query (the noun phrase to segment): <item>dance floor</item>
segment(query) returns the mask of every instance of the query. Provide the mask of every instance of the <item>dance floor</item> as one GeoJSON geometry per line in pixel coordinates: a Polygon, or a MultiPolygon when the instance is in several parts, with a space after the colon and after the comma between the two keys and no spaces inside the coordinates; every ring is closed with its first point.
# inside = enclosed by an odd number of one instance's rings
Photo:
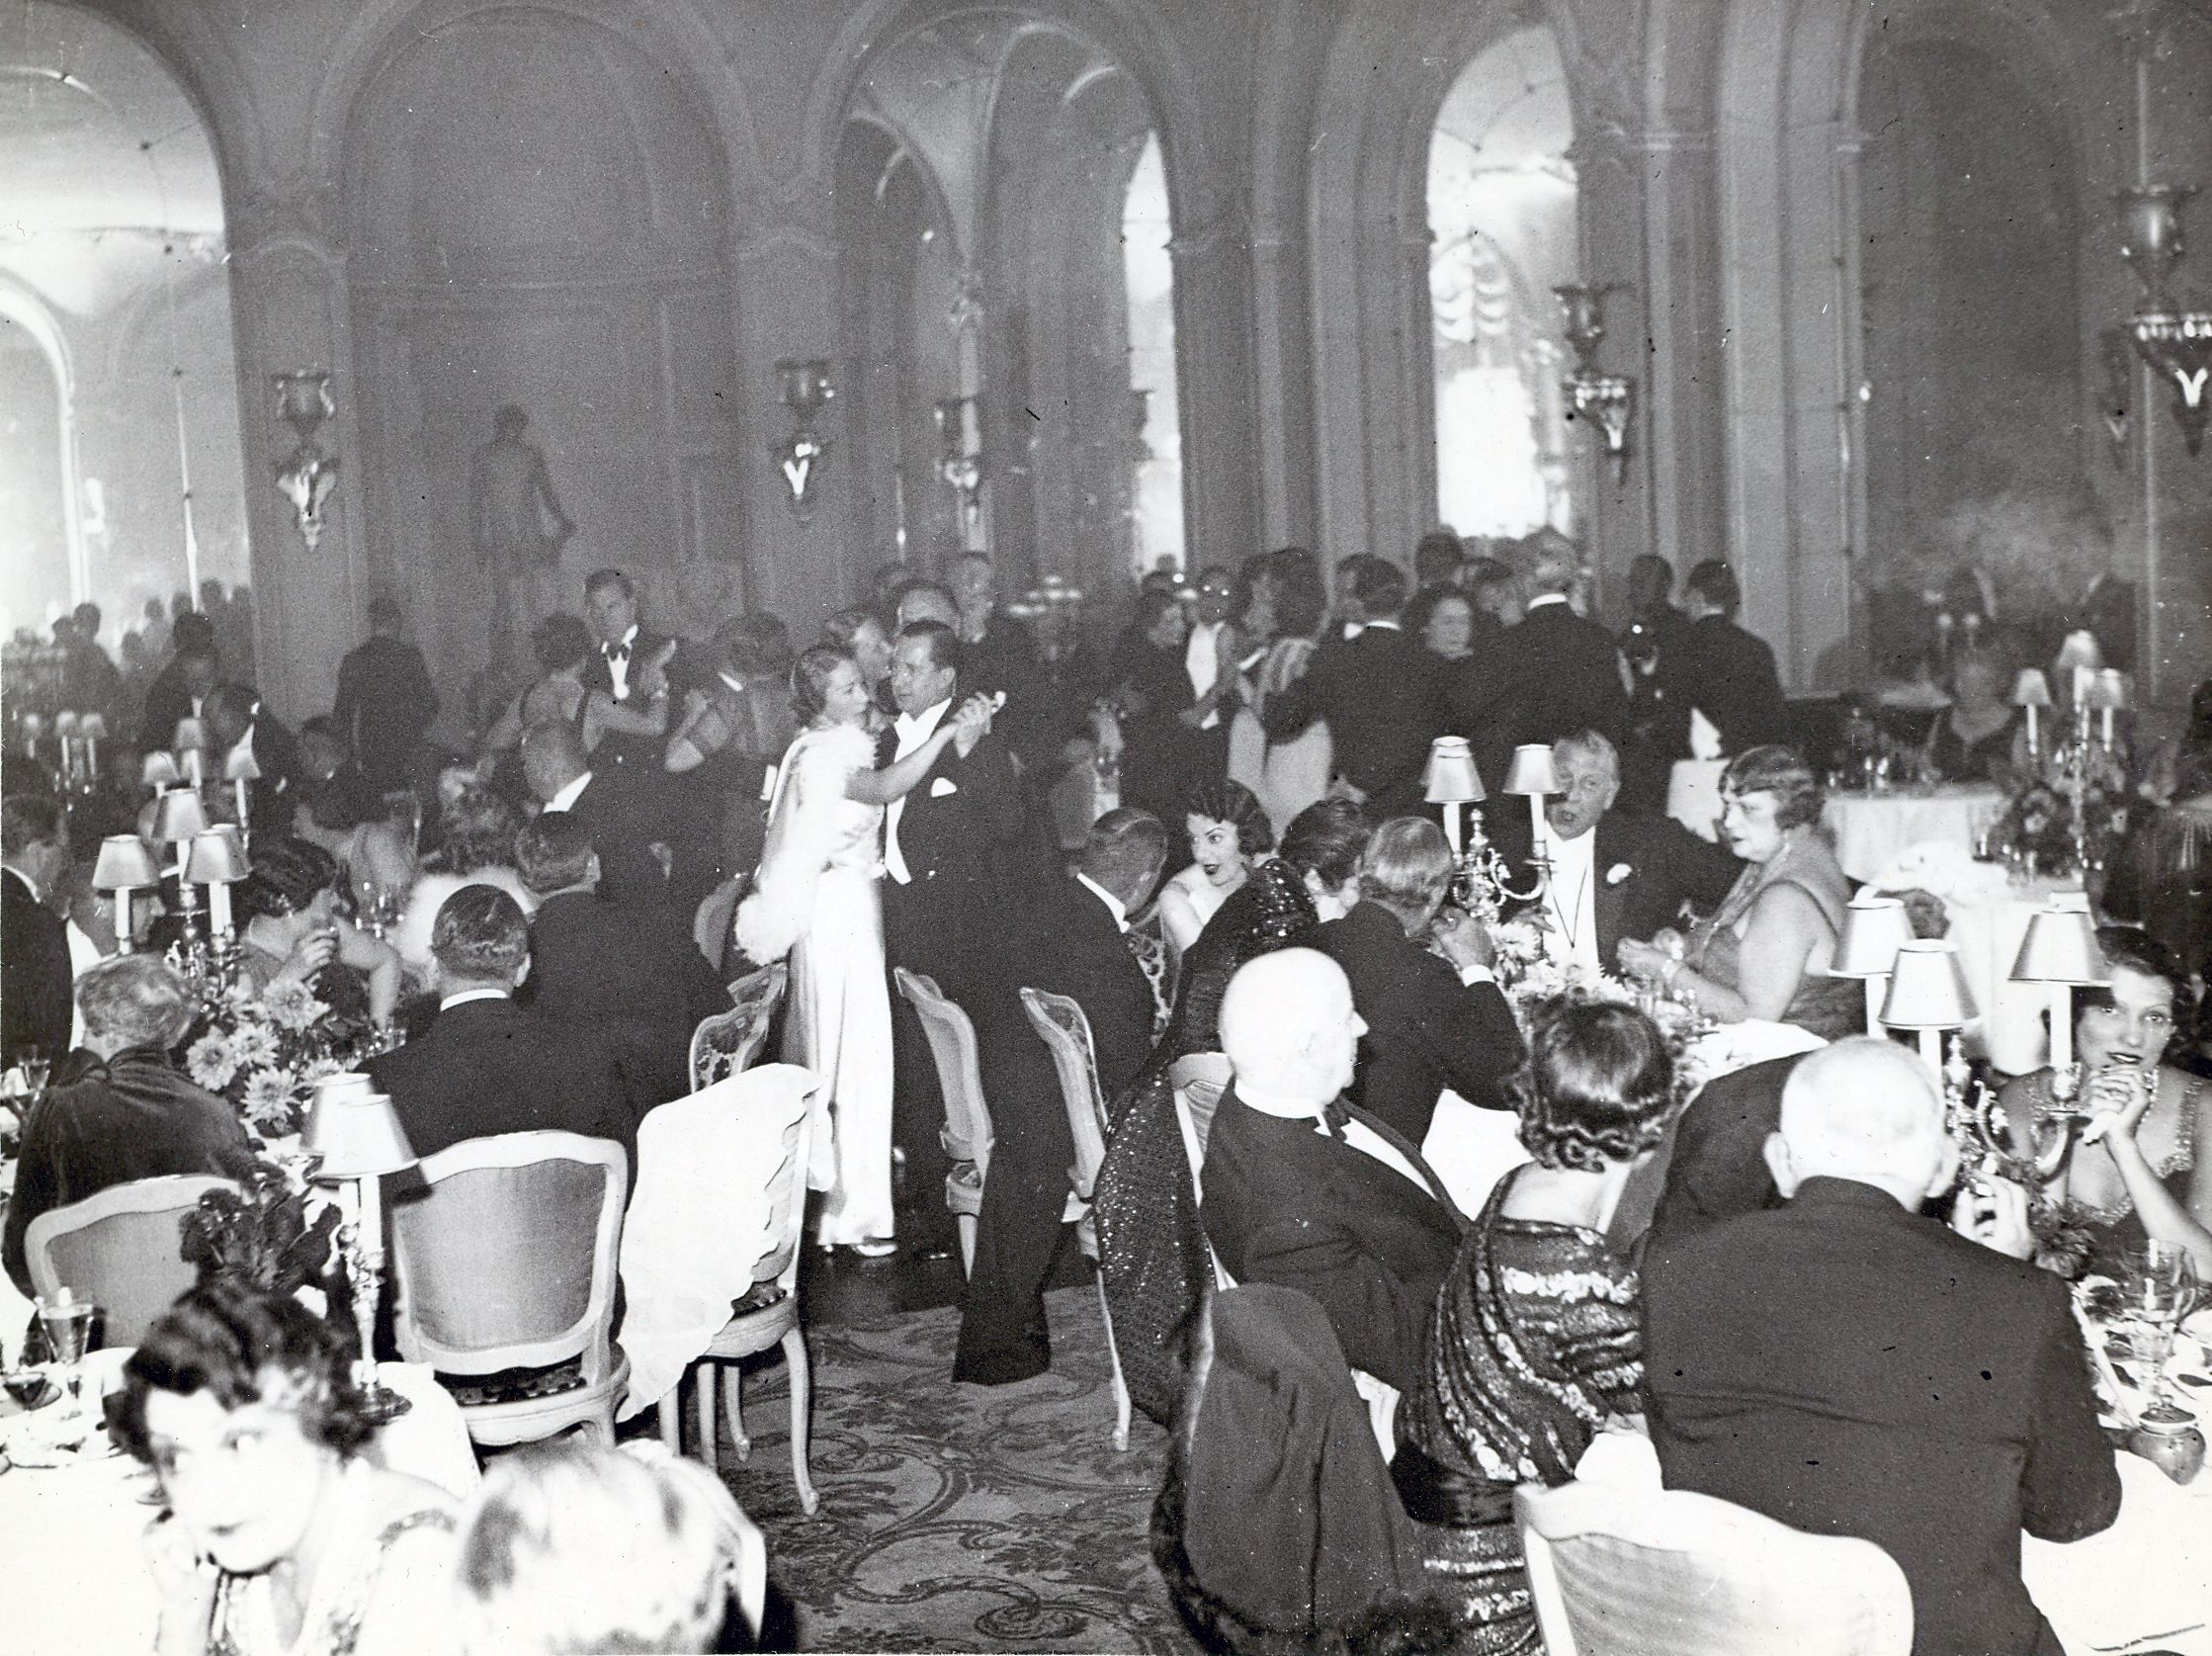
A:
{"type": "Polygon", "coordinates": [[[1188,1652],[1196,1648],[1179,1623],[1146,1552],[1147,1525],[1165,1458],[1165,1433],[1139,1415],[1126,1454],[1111,1447],[1112,1392],[1095,1291],[1067,1286],[1048,1295],[1056,1364],[1047,1376],[990,1390],[949,1383],[958,1313],[949,1306],[905,1312],[860,1310],[847,1295],[834,1325],[809,1319],[815,1389],[811,1466],[822,1504],[812,1520],[800,1513],[790,1476],[788,1397],[781,1360],[747,1375],[745,1419],[754,1448],[744,1464],[723,1442],[723,1473],[768,1536],[772,1581],[788,1603],[801,1650],[941,1651],[1188,1652]]]}

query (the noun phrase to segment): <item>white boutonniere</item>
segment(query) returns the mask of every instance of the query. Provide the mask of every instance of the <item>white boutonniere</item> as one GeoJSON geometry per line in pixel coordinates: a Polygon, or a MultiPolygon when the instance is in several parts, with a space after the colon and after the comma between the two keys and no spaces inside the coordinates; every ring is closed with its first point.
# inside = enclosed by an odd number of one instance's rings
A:
{"type": "Polygon", "coordinates": [[[1617,886],[1630,877],[1634,871],[1632,865],[1625,863],[1615,863],[1607,871],[1603,880],[1608,888],[1617,886]]]}

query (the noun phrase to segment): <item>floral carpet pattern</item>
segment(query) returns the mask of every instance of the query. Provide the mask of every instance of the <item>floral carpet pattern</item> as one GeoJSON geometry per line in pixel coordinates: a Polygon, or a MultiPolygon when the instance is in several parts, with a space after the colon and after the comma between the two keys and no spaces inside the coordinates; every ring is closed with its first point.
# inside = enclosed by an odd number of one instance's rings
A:
{"type": "Polygon", "coordinates": [[[1127,1453],[1113,1449],[1111,1381],[1095,1290],[1069,1287],[1047,1296],[1056,1357],[1051,1373],[1003,1387],[955,1386],[949,1378],[959,1314],[946,1308],[809,1330],[814,1385],[811,1471],[822,1502],[811,1520],[800,1512],[790,1470],[788,1391],[780,1359],[747,1374],[744,1391],[751,1458],[738,1463],[724,1437],[720,1459],[725,1479],[767,1534],[772,1582],[791,1603],[801,1650],[893,1651],[1023,1651],[1189,1653],[1192,1649],[1147,1552],[1147,1523],[1165,1466],[1166,1435],[1139,1415],[1127,1453]]]}

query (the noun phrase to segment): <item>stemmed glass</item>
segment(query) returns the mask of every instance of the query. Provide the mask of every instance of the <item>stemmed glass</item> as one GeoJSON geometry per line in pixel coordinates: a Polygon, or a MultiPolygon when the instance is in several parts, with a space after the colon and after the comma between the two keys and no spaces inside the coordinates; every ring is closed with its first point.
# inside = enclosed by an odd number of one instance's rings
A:
{"type": "Polygon", "coordinates": [[[24,1078],[27,1099],[34,1103],[43,1091],[50,1076],[51,1058],[42,1048],[34,1045],[19,1049],[18,1062],[24,1078]]]}
{"type": "Polygon", "coordinates": [[[36,1306],[54,1362],[62,1365],[72,1416],[82,1414],[82,1362],[87,1349],[91,1324],[97,1308],[92,1301],[76,1299],[65,1287],[52,1300],[40,1296],[36,1306]]]}
{"type": "Polygon", "coordinates": [[[2133,1326],[2130,1343],[2137,1356],[2151,1367],[2150,1402],[2138,1418],[2149,1426],[2178,1426],[2193,1423],[2194,1416],[2170,1402],[2167,1395],[2167,1368],[2172,1352],[2177,1325],[2193,1303],[2196,1277],[2188,1251],[2175,1245],[2153,1240],[2147,1243],[2129,1291],[2128,1310],[2133,1326]]]}

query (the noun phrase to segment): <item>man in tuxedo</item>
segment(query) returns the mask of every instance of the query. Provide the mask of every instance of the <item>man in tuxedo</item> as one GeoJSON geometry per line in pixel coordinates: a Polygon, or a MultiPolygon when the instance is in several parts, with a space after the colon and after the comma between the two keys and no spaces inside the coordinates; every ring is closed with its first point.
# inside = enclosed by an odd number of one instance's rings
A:
{"type": "Polygon", "coordinates": [[[1325,720],[1331,733],[1336,777],[1379,818],[1421,811],[1424,763],[1438,719],[1430,658],[1399,626],[1407,591],[1404,574],[1394,564],[1364,556],[1352,572],[1352,596],[1363,619],[1357,636],[1340,646],[1317,653],[1308,673],[1268,703],[1263,719],[1270,741],[1292,741],[1317,719],[1325,720]]]}
{"type": "Polygon", "coordinates": [[[1523,618],[1507,631],[1501,647],[1505,675],[1514,692],[1514,743],[1549,743],[1572,732],[1590,729],[1618,741],[1626,731],[1628,707],[1613,637],[1601,626],[1574,613],[1568,598],[1581,567],[1577,548],[1558,531],[1544,527],[1522,540],[1513,548],[1513,564],[1524,594],[1523,618]]]}
{"type": "Polygon", "coordinates": [[[1359,900],[1346,914],[1319,926],[1316,945],[1344,971],[1363,1026],[1357,1074],[1348,1096],[1417,1146],[1424,1141],[1441,1093],[1449,1088],[1479,1108],[1511,1108],[1500,1087],[1526,1056],[1517,1024],[1491,973],[1488,932],[1463,909],[1443,910],[1453,868],[1449,848],[1434,821],[1400,817],[1376,829],[1360,861],[1359,900]],[[1450,963],[1413,939],[1431,929],[1450,963]]]}
{"type": "Polygon", "coordinates": [[[1779,1128],[1785,1087],[1807,1055],[1800,1052],[1722,1075],[1703,1086],[1670,1130],[1668,1152],[1646,1166],[1663,1176],[1650,1225],[1651,1246],[1671,1245],[1726,1221],[1780,1206],[1782,1198],[1765,1158],[1765,1143],[1779,1128]]]}
{"type": "Polygon", "coordinates": [[[2061,1647],[2020,1581],[2020,1532],[2065,1542],[2103,1530],[2117,1517],[2121,1492],[2110,1446],[2103,1439],[2066,1282],[2034,1266],[2024,1191],[2006,1182],[1961,1196],[1950,1226],[1919,1214],[1922,1202],[1950,1188],[1958,1168],[1934,1075],[1908,1049],[1862,1036],[1808,1055],[1791,1076],[1765,1156],[1786,1204],[1650,1247],[1642,1264],[1649,1428],[1666,1484],[1746,1506],[1798,1529],[1871,1539],[1900,1565],[1913,1595],[1914,1656],[1999,1651],[2059,1656],[2061,1647]]]}
{"type": "MultiPolygon", "coordinates": [[[[599,649],[585,663],[584,685],[608,693],[618,705],[641,713],[653,711],[666,702],[668,689],[664,673],[673,640],[640,627],[635,582],[620,569],[602,568],[589,575],[584,587],[586,616],[599,649]]],[[[601,739],[593,756],[604,768],[634,770],[659,784],[663,737],[609,730],[601,739]]]]}
{"type": "Polygon", "coordinates": [[[528,921],[513,898],[491,886],[467,886],[448,897],[434,921],[432,943],[439,1010],[427,1031],[369,1062],[368,1071],[379,1091],[388,1094],[414,1151],[424,1157],[468,1139],[546,1128],[618,1141],[635,1160],[636,1126],[609,1054],[593,1032],[572,1021],[520,1010],[513,1000],[531,965],[528,921]]]}
{"type": "Polygon", "coordinates": [[[51,1064],[69,1049],[72,1024],[72,972],[65,922],[52,905],[71,864],[67,816],[60,802],[49,797],[14,794],[0,801],[0,1070],[12,1067],[34,1052],[51,1064]]]}
{"type": "MultiPolygon", "coordinates": [[[[994,723],[1025,772],[1034,772],[1050,758],[1056,733],[1046,670],[1030,628],[999,609],[995,569],[989,558],[978,552],[970,552],[955,560],[948,572],[964,658],[964,687],[969,693],[1005,691],[1007,703],[994,723]]],[[[908,619],[921,619],[926,612],[918,611],[908,619]]]]}
{"type": "Polygon", "coordinates": [[[223,683],[206,697],[201,716],[210,744],[208,762],[211,781],[221,781],[236,756],[250,753],[256,778],[249,782],[248,798],[252,832],[277,838],[290,836],[298,793],[294,784],[300,765],[298,743],[291,732],[265,710],[257,690],[247,684],[223,683]]]}
{"type": "MultiPolygon", "coordinates": [[[[987,963],[1002,941],[1007,913],[1035,881],[1037,858],[1027,832],[1012,757],[1003,738],[989,731],[970,744],[948,743],[922,782],[886,810],[883,899],[888,962],[933,978],[946,995],[972,1013],[993,982],[987,963]]],[[[944,1109],[931,1051],[913,1008],[893,990],[894,1140],[904,1154],[905,1176],[898,1229],[911,1248],[929,1255],[949,1252],[954,1239],[940,1195],[949,1165],[939,1141],[944,1109]]],[[[895,640],[891,684],[899,716],[879,740],[879,764],[889,764],[920,747],[955,706],[964,664],[957,634],[943,622],[921,619],[902,628],[895,640]]]]}
{"type": "Polygon", "coordinates": [[[440,704],[420,650],[399,638],[402,617],[396,601],[380,593],[369,604],[370,639],[346,655],[340,665],[333,716],[361,768],[380,793],[407,787],[414,778],[425,734],[440,704]]]}
{"type": "Polygon", "coordinates": [[[1236,629],[1231,614],[1235,579],[1228,569],[1215,566],[1200,572],[1189,630],[1184,643],[1184,670],[1191,689],[1191,705],[1177,714],[1188,732],[1189,775],[1193,787],[1217,785],[1228,773],[1230,723],[1236,705],[1236,679],[1234,662],[1236,647],[1236,629]]]}
{"type": "Polygon", "coordinates": [[[977,1011],[980,1065],[996,1137],[984,1189],[954,1372],[955,1379],[981,1384],[1008,1383],[1046,1371],[1051,1362],[1042,1289],[1059,1251],[1074,1151],[1062,1088],[1050,1051],[1027,1018],[1019,997],[1023,987],[1067,996],[1080,1004],[1088,1021],[1101,1092],[1114,1099],[1138,1077],[1150,1052],[1154,1004],[1149,981],[1128,940],[1128,916],[1149,900],[1166,860],[1170,836],[1155,817],[1134,809],[1117,809],[1092,825],[1075,875],[1040,885],[1033,899],[1012,912],[991,962],[994,980],[977,1011]]]}
{"type": "Polygon", "coordinates": [[[1787,709],[1772,649],[1735,621],[1742,600],[1739,584],[1727,563],[1715,560],[1698,564],[1684,583],[1690,621],[1669,661],[1662,657],[1659,678],[1675,729],[1674,758],[1690,758],[1689,718],[1692,708],[1701,713],[1717,730],[1722,753],[1733,756],[1753,747],[1788,741],[1787,709]]]}
{"type": "Polygon", "coordinates": [[[1513,886],[1526,891],[1534,878],[1534,855],[1547,858],[1551,874],[1538,914],[1553,960],[1597,972],[1617,973],[1616,947],[1622,938],[1645,940],[1678,921],[1685,904],[1708,913],[1724,899],[1744,865],[1723,847],[1706,842],[1668,818],[1613,809],[1622,787],[1617,749],[1606,737],[1587,730],[1565,735],[1553,744],[1554,770],[1562,791],[1547,800],[1540,843],[1531,850],[1531,827],[1521,798],[1500,795],[1486,816],[1486,830],[1507,864],[1513,886]]]}
{"type": "Polygon", "coordinates": [[[213,623],[204,615],[188,609],[176,615],[172,633],[174,654],[146,689],[138,737],[139,746],[146,751],[173,748],[178,725],[186,718],[199,718],[204,702],[220,680],[221,663],[213,623]]]}
{"type": "Polygon", "coordinates": [[[727,993],[691,938],[687,917],[666,900],[642,899],[618,905],[598,895],[600,871],[590,834],[571,813],[544,814],[516,835],[516,863],[524,884],[540,903],[530,921],[531,976],[520,998],[535,1013],[566,1023],[596,1027],[615,1058],[632,1109],[636,1115],[689,1092],[688,1053],[692,1032],[703,1019],[729,1006],[727,993]]]}
{"type": "Polygon", "coordinates": [[[543,814],[571,814],[587,827],[600,863],[600,893],[613,902],[660,900],[666,889],[666,866],[662,859],[669,834],[660,792],[632,765],[600,773],[572,723],[549,720],[526,731],[520,747],[526,785],[541,804],[543,814]]]}
{"type": "Polygon", "coordinates": [[[1221,1039],[1237,1078],[1219,1102],[1203,1167],[1202,1222],[1221,1264],[1240,1284],[1268,1282],[1305,1291],[1322,1307],[1350,1364],[1403,1391],[1417,1383],[1436,1291],[1452,1265],[1466,1222],[1416,1149],[1387,1123],[1345,1100],[1364,1027],[1342,971],[1318,951],[1298,947],[1260,956],[1242,967],[1229,985],[1220,1014],[1221,1039]]]}

